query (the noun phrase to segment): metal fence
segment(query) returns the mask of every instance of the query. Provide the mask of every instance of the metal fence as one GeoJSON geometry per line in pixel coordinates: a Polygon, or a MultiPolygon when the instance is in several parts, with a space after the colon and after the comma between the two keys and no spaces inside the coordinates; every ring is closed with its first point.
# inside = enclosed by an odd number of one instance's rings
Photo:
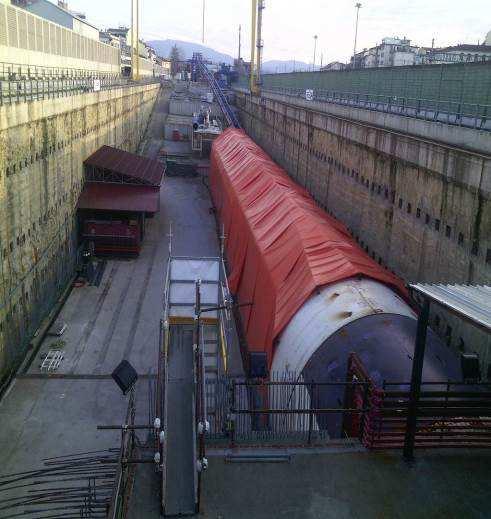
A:
{"type": "MultiPolygon", "coordinates": [[[[441,381],[443,382],[423,382],[418,404],[415,440],[415,446],[429,448],[442,447],[491,448],[491,384],[465,384],[461,382],[441,381]]],[[[408,409],[410,396],[409,382],[384,382],[381,387],[377,387],[370,378],[358,357],[352,353],[348,367],[348,380],[363,380],[369,382],[363,394],[356,387],[345,396],[348,406],[367,410],[360,421],[355,414],[344,418],[344,429],[349,436],[358,436],[365,447],[372,449],[403,448],[405,439],[408,409]]]]}
{"type": "MultiPolygon", "coordinates": [[[[370,449],[402,448],[404,444],[409,396],[409,382],[385,382],[380,388],[374,384],[361,361],[354,353],[349,356],[346,382],[314,382],[304,381],[293,373],[271,374],[269,380],[247,379],[240,380],[223,378],[207,385],[207,405],[215,410],[210,422],[209,441],[224,441],[231,445],[322,445],[333,439],[351,439],[370,449]],[[337,400],[338,406],[326,404],[337,400]]],[[[491,384],[465,384],[461,382],[444,381],[440,382],[423,383],[417,414],[416,447],[448,447],[491,448],[491,384]]]]}
{"type": "MultiPolygon", "coordinates": [[[[309,95],[309,101],[327,102],[345,106],[356,107],[420,119],[482,130],[491,131],[491,105],[475,104],[443,100],[399,97],[398,96],[329,91],[325,90],[313,90],[309,95]]],[[[282,87],[264,88],[263,91],[275,94],[285,95],[306,100],[306,91],[298,88],[282,87]]]]}
{"type": "Polygon", "coordinates": [[[54,78],[62,79],[73,78],[80,78],[84,77],[99,78],[118,77],[119,73],[106,72],[94,69],[83,69],[67,67],[54,67],[42,65],[5,62],[0,62],[0,79],[5,80],[11,79],[14,80],[54,78]]]}
{"type": "Polygon", "coordinates": [[[0,105],[23,102],[64,97],[97,91],[101,91],[115,88],[146,85],[160,83],[159,79],[153,77],[138,81],[133,80],[121,77],[104,77],[100,78],[94,77],[66,78],[49,77],[40,79],[0,79],[0,105]]]}
{"type": "Polygon", "coordinates": [[[135,471],[135,464],[127,461],[134,459],[135,443],[135,412],[135,391],[132,387],[130,394],[125,421],[125,425],[121,431],[121,443],[117,461],[117,465],[109,508],[106,517],[109,519],[123,519],[127,516],[128,505],[131,494],[132,487],[135,471]]]}
{"type": "MultiPolygon", "coordinates": [[[[466,388],[462,383],[443,382],[431,384],[423,384],[418,404],[415,441],[415,447],[476,448],[491,447],[491,384],[477,384],[466,388]]],[[[402,448],[404,444],[410,393],[408,388],[399,389],[409,384],[391,383],[372,393],[370,402],[371,410],[367,417],[366,427],[364,433],[364,443],[367,447],[379,449],[388,448],[402,448]]]]}
{"type": "MultiPolygon", "coordinates": [[[[261,76],[263,90],[280,92],[284,89],[295,91],[301,91],[304,98],[306,89],[313,89],[315,98],[324,97],[327,101],[351,104],[357,103],[375,110],[392,111],[414,117],[440,118],[444,114],[443,122],[447,115],[450,123],[455,116],[459,115],[456,124],[466,123],[466,118],[470,118],[471,127],[489,126],[482,124],[480,120],[489,118],[491,102],[491,61],[486,62],[396,67],[384,67],[336,71],[284,73],[278,74],[265,74],[261,76]]],[[[236,85],[248,89],[247,78],[242,76],[236,85]]]]}
{"type": "MultiPolygon", "coordinates": [[[[207,393],[208,405],[216,410],[210,422],[211,427],[210,436],[211,440],[227,440],[231,445],[240,444],[268,444],[313,445],[323,444],[331,439],[328,429],[322,425],[328,420],[328,416],[337,415],[339,424],[343,424],[342,417],[346,415],[363,415],[368,412],[368,408],[360,407],[345,407],[344,403],[336,407],[325,407],[323,395],[331,389],[344,391],[348,387],[361,389],[362,393],[369,384],[364,381],[334,382],[304,382],[293,373],[271,374],[269,380],[249,380],[220,379],[214,383],[208,383],[207,393]]],[[[348,437],[342,429],[336,437],[348,437]]]]}

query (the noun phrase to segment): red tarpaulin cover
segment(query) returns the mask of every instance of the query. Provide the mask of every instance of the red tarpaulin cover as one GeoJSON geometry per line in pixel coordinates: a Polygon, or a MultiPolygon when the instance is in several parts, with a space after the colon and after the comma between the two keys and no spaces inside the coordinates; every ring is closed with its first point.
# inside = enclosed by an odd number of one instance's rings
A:
{"type": "Polygon", "coordinates": [[[403,282],[372,260],[353,240],[345,226],[319,208],[305,189],[299,186],[257,145],[241,130],[229,128],[213,142],[211,155],[210,184],[212,196],[220,221],[224,224],[226,236],[226,253],[231,270],[229,276],[230,289],[238,298],[239,303],[253,302],[252,306],[241,307],[241,314],[249,351],[266,351],[271,364],[274,340],[316,288],[358,275],[369,277],[391,286],[403,296],[408,296],[403,282]]]}

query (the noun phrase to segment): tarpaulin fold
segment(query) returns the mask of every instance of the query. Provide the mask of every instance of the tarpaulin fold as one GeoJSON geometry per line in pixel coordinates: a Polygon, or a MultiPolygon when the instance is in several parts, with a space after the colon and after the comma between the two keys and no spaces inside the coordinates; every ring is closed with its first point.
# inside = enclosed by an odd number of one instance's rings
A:
{"type": "Polygon", "coordinates": [[[230,128],[214,141],[211,154],[210,189],[219,220],[223,224],[226,235],[226,254],[230,269],[229,276],[230,290],[237,296],[239,303],[254,303],[241,308],[242,323],[250,351],[267,351],[270,364],[272,360],[274,340],[316,288],[356,276],[363,276],[377,280],[391,287],[405,298],[407,294],[403,282],[369,257],[354,241],[344,225],[318,207],[307,191],[298,185],[256,144],[241,130],[230,128]]]}

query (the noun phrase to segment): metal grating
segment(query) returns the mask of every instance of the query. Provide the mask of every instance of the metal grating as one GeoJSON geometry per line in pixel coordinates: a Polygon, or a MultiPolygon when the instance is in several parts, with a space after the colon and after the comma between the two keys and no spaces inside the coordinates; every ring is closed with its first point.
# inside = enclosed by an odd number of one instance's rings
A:
{"type": "Polygon", "coordinates": [[[458,315],[472,322],[478,326],[488,331],[491,331],[491,286],[452,285],[434,284],[410,284],[410,287],[430,300],[443,306],[458,315]]]}
{"type": "Polygon", "coordinates": [[[43,41],[43,46],[42,50],[46,53],[50,53],[50,30],[49,23],[46,21],[42,21],[43,29],[43,33],[42,37],[43,41]]]}
{"type": "Polygon", "coordinates": [[[18,16],[18,23],[19,43],[19,47],[26,49],[28,48],[27,41],[27,18],[25,13],[19,11],[18,16]]]}
{"type": "Polygon", "coordinates": [[[0,45],[7,45],[7,27],[6,16],[5,7],[6,6],[0,5],[0,45]]]}
{"type": "Polygon", "coordinates": [[[13,8],[8,6],[7,9],[8,36],[8,45],[12,47],[18,47],[18,41],[17,18],[17,11],[13,8]]]}
{"type": "Polygon", "coordinates": [[[31,16],[30,16],[28,17],[27,18],[27,26],[28,46],[29,50],[34,51],[36,50],[36,44],[35,23],[35,18],[31,16]]]}
{"type": "Polygon", "coordinates": [[[36,19],[36,51],[41,52],[43,51],[43,24],[41,19],[36,19]]]}

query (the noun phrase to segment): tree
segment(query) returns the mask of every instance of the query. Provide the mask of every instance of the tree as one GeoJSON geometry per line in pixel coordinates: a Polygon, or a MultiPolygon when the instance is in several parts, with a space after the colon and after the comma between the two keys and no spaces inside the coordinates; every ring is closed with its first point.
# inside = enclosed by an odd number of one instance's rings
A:
{"type": "Polygon", "coordinates": [[[169,58],[171,61],[171,74],[174,75],[180,71],[180,63],[182,60],[181,56],[182,54],[181,50],[175,43],[171,49],[169,58]]]}

